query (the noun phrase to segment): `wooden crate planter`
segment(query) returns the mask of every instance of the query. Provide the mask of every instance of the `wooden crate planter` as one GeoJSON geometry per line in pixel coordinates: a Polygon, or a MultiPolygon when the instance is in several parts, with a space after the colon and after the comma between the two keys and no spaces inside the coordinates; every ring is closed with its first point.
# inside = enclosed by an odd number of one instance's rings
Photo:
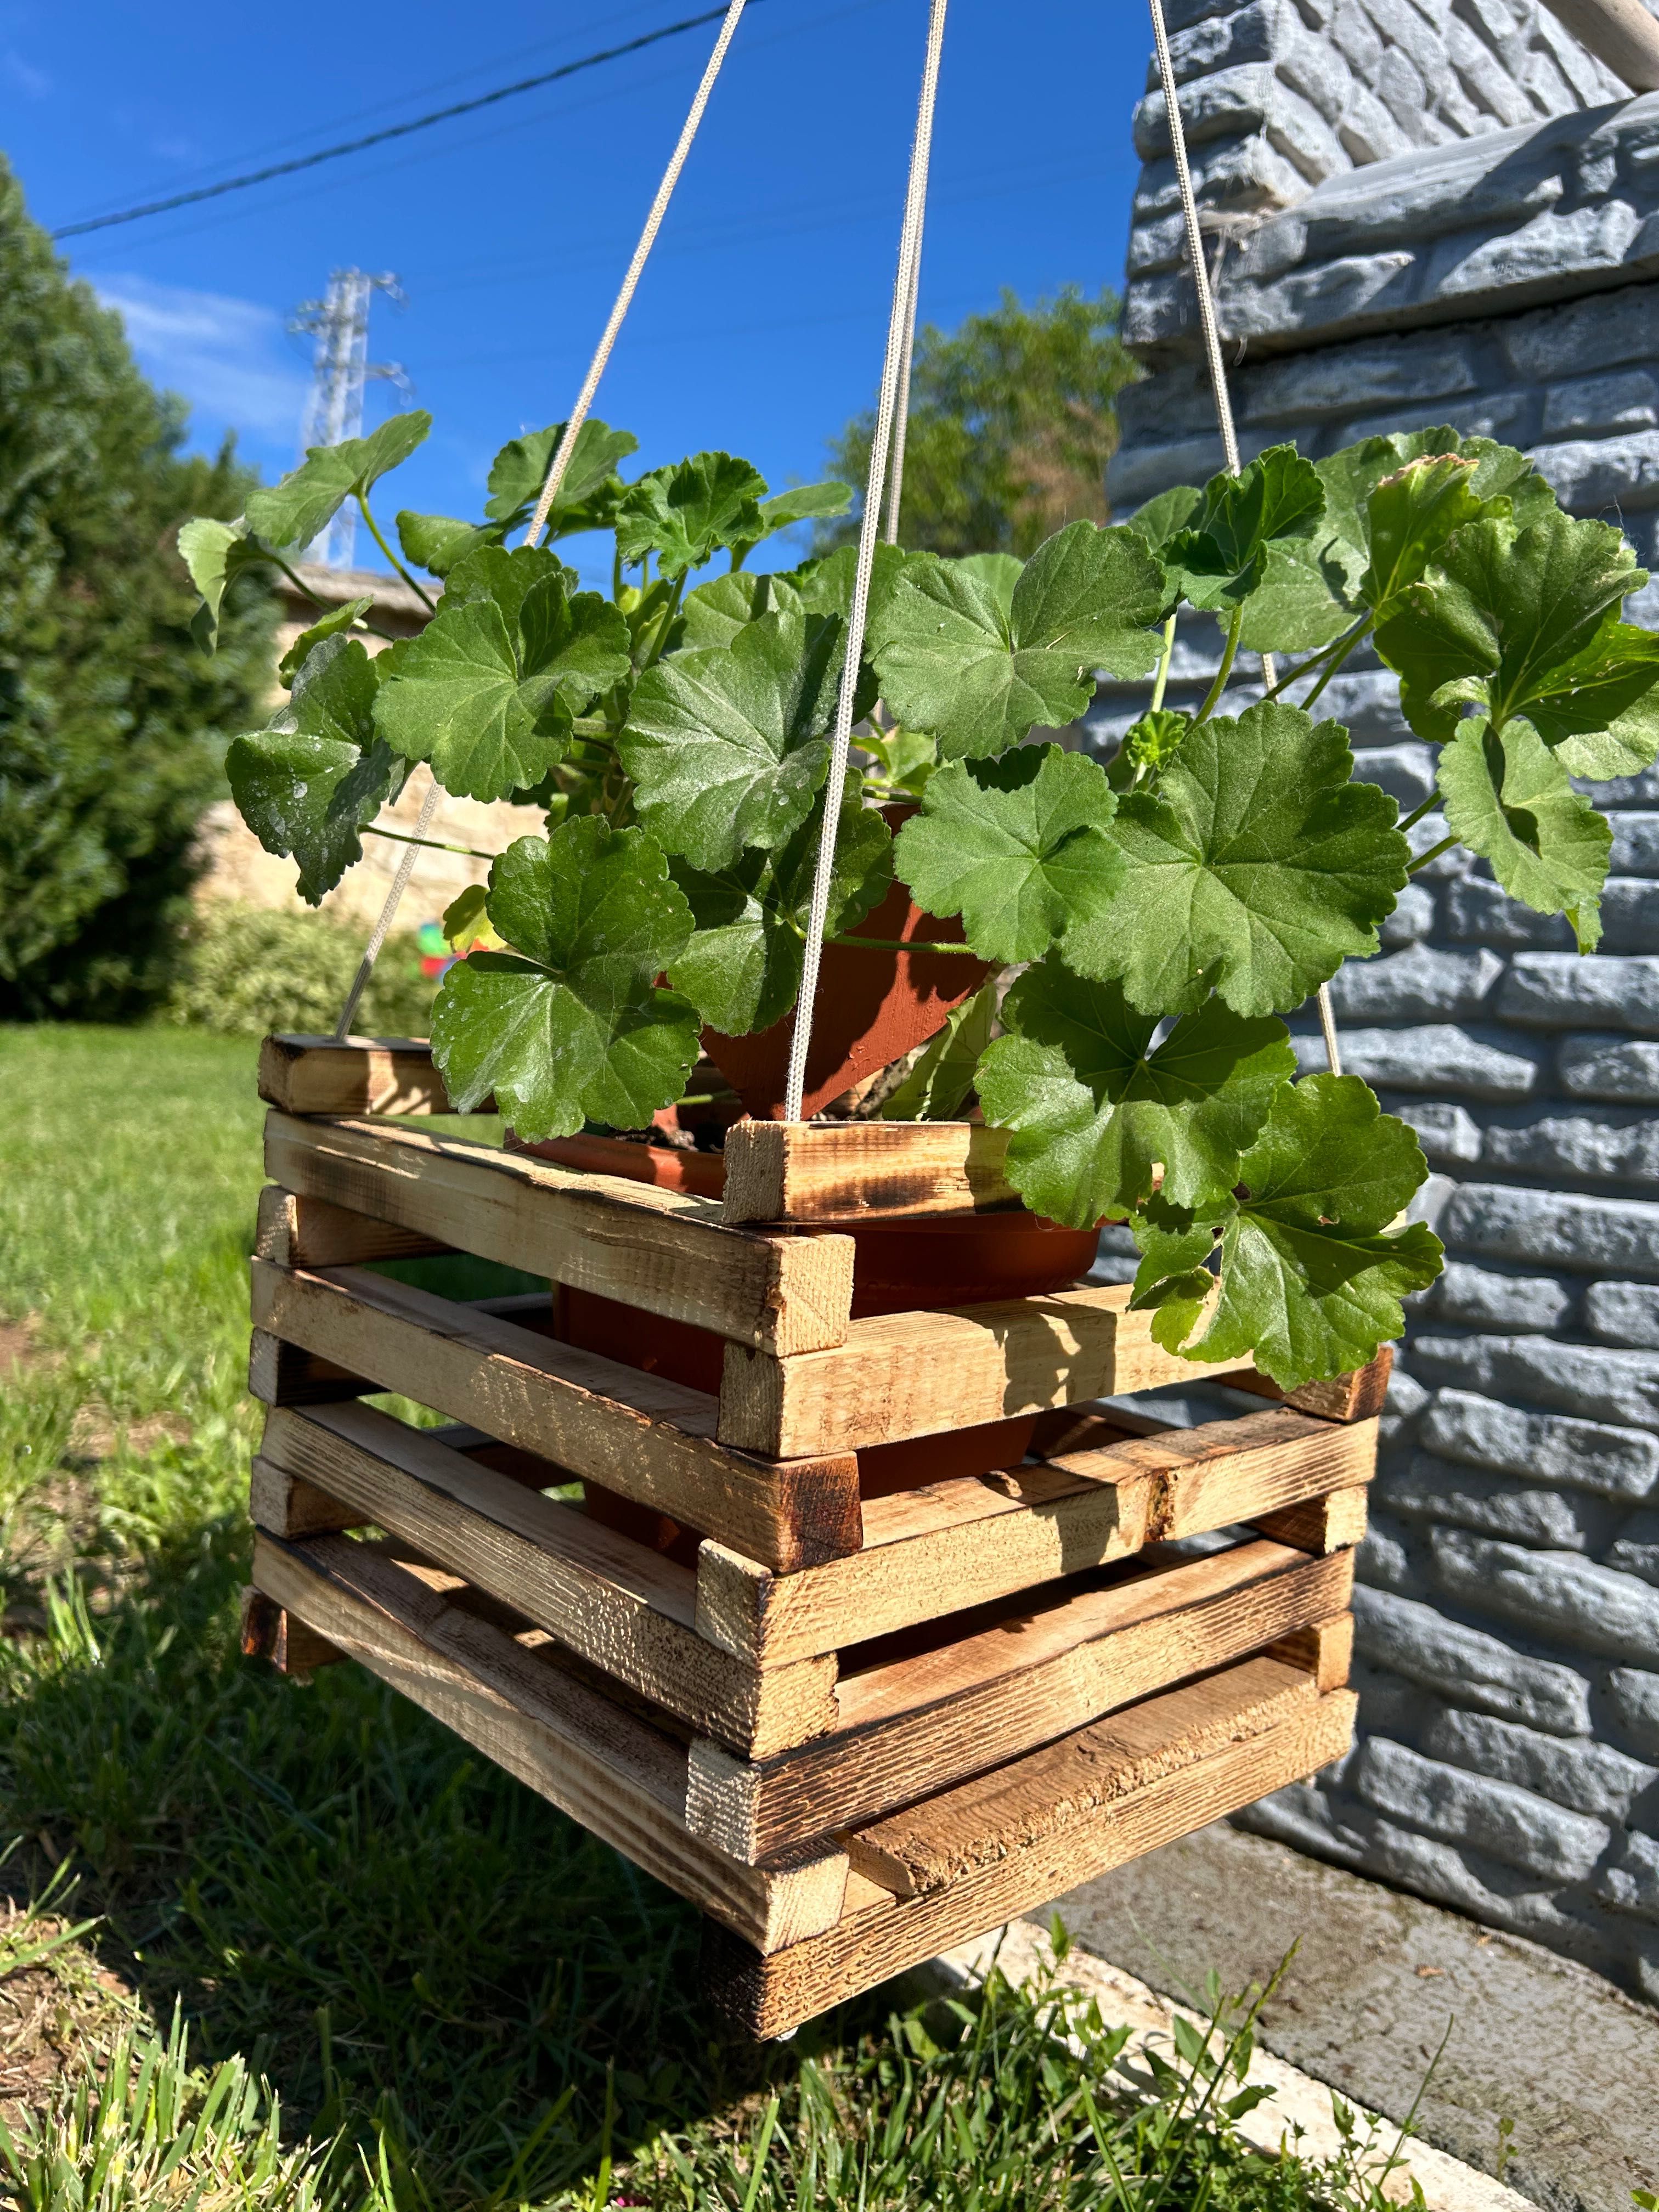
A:
{"type": "Polygon", "coordinates": [[[1328,1762],[1349,1741],[1350,1590],[1388,1364],[1199,1429],[1164,1428],[1087,1402],[1210,1373],[1279,1400],[1254,1370],[1202,1369],[1164,1353],[1115,1286],[961,1310],[851,1321],[856,1206],[926,1214],[1007,1204],[994,1133],[957,1127],[743,1125],[732,1134],[727,1204],[585,1175],[371,1116],[446,1109],[420,1047],[270,1040],[261,1068],[270,1113],[254,1292],[253,1390],[270,1407],[251,1492],[258,1536],[245,1641],[295,1669],[343,1654],[362,1662],[710,1915],[710,1986],[753,2033],[774,2035],[857,1990],[1328,1762]],[[726,1340],[720,1389],[705,1394],[556,1340],[547,1296],[463,1304],[373,1273],[373,1261],[451,1249],[520,1268],[726,1340]],[[860,1450],[1037,1415],[1022,1464],[860,1498],[860,1450]],[[686,1565],[589,1515],[572,1490],[585,1480],[702,1534],[686,1565]],[[358,1401],[372,1390],[399,1390],[451,1416],[452,1428],[416,1431],[358,1401]],[[1194,1557],[1177,1540],[1221,1530],[1229,1539],[1194,1557]]]}

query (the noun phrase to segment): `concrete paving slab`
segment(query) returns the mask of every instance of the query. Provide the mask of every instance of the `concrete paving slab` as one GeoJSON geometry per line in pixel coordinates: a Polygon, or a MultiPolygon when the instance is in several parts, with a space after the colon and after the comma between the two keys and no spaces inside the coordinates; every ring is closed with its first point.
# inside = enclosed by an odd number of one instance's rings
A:
{"type": "Polygon", "coordinates": [[[1514,2121],[1504,2180],[1547,2212],[1630,2212],[1632,2189],[1659,2190],[1659,2015],[1588,1970],[1537,1947],[1256,1836],[1217,1824],[1075,1890],[1033,1918],[1057,1911],[1078,1942],[1166,1995],[1191,1999],[1212,1966],[1232,1990],[1267,1978],[1298,1937],[1297,1957],[1260,2024],[1262,2043],[1300,2069],[1395,2120],[1405,2117],[1450,2020],[1451,2036],[1418,2118],[1422,2138],[1486,2173],[1498,2172],[1501,2118],[1514,2121]]]}

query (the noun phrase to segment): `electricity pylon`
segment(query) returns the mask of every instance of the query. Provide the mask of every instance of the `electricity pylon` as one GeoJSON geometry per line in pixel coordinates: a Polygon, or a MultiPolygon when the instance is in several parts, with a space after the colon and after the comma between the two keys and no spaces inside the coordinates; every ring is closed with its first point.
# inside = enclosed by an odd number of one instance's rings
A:
{"type": "MultiPolygon", "coordinates": [[[[325,298],[301,304],[289,321],[291,331],[315,335],[313,371],[301,433],[301,458],[308,447],[331,445],[362,434],[365,385],[369,379],[390,380],[407,392],[410,384],[401,364],[370,362],[368,358],[369,312],[373,294],[382,291],[398,306],[406,303],[396,276],[349,268],[332,270],[325,298]]],[[[356,510],[344,504],[322,534],[305,551],[305,557],[337,569],[349,569],[354,564],[356,510]]]]}

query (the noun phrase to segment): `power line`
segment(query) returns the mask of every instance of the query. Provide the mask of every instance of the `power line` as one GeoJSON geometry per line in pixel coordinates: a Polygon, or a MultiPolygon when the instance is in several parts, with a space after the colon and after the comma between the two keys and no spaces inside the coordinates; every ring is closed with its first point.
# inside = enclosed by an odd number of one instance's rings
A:
{"type": "Polygon", "coordinates": [[[720,5],[550,70],[366,136],[210,185],[110,214],[62,226],[50,233],[54,240],[66,239],[169,211],[192,204],[211,199],[374,147],[544,86],[722,19],[727,9],[720,5]]]}

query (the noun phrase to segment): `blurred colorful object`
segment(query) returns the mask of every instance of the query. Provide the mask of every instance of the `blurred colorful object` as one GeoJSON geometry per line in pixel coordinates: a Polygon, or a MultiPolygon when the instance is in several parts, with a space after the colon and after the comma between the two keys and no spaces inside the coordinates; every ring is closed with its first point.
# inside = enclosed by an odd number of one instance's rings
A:
{"type": "Polygon", "coordinates": [[[441,978],[454,963],[456,956],[451,948],[441,924],[435,921],[428,921],[422,924],[417,935],[417,945],[421,957],[421,972],[423,976],[434,981],[441,978]]]}

